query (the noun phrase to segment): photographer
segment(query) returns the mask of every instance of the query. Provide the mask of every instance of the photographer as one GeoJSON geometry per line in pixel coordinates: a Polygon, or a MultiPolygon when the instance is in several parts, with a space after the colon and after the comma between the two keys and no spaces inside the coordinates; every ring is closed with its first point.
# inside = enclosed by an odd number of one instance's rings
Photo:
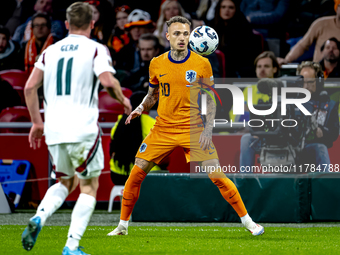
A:
{"type": "MultiPolygon", "coordinates": [[[[315,163],[316,166],[324,164],[330,164],[330,160],[328,152],[328,148],[332,147],[334,141],[338,138],[339,134],[338,105],[337,103],[330,99],[326,91],[323,91],[323,71],[320,64],[310,61],[306,61],[299,65],[297,69],[297,75],[301,75],[304,79],[304,83],[303,87],[311,92],[311,100],[304,105],[309,112],[312,113],[311,122],[309,127],[310,131],[306,135],[306,143],[302,153],[300,163],[315,163]],[[315,159],[315,162],[310,162],[310,159],[315,159]]],[[[326,167],[327,171],[328,167],[326,167]]]]}
{"type": "MultiPolygon", "coordinates": [[[[258,56],[257,57],[254,62],[256,75],[258,79],[269,78],[265,80],[276,82],[273,78],[278,76],[279,70],[279,65],[275,56],[273,52],[269,51],[265,51],[258,56]]],[[[261,149],[261,144],[258,138],[251,135],[248,128],[246,128],[238,132],[247,133],[242,136],[241,140],[240,153],[240,166],[250,166],[254,165],[255,159],[255,153],[261,149]]],[[[270,101],[270,97],[267,92],[266,89],[267,86],[264,86],[264,90],[256,84],[251,86],[252,92],[252,101],[254,105],[261,103],[267,103],[270,101]]],[[[245,115],[240,116],[236,116],[232,114],[232,109],[230,112],[230,118],[235,122],[244,120],[249,121],[249,111],[247,105],[245,105],[245,115]]],[[[247,103],[248,99],[248,86],[243,92],[244,96],[245,104],[247,103]]]]}
{"type": "MultiPolygon", "coordinates": [[[[304,137],[304,144],[302,138],[299,138],[299,142],[303,146],[302,151],[298,158],[298,164],[311,163],[316,164],[316,168],[319,165],[328,170],[328,167],[325,168],[325,164],[329,165],[330,161],[327,148],[332,147],[333,143],[337,138],[339,134],[338,107],[337,103],[331,100],[326,91],[323,91],[323,72],[320,64],[308,61],[302,63],[297,70],[297,75],[300,75],[303,80],[303,87],[311,92],[311,100],[304,104],[304,106],[313,116],[306,116],[307,123],[306,127],[307,131],[304,137]],[[311,162],[311,158],[315,159],[315,161],[311,162]]],[[[255,162],[255,154],[261,152],[262,146],[263,145],[261,139],[247,134],[242,136],[241,141],[240,168],[241,167],[253,166],[255,162]]],[[[272,87],[278,87],[278,83],[276,86],[274,80],[263,79],[257,85],[258,89],[264,93],[268,94],[272,87]]]]}

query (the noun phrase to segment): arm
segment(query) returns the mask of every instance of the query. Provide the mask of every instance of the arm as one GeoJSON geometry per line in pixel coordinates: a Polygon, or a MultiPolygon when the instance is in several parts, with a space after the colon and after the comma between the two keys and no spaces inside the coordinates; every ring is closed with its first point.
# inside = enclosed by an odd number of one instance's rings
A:
{"type": "Polygon", "coordinates": [[[204,150],[208,149],[212,140],[212,133],[215,115],[216,113],[216,107],[215,103],[213,99],[209,94],[207,97],[207,108],[206,121],[205,128],[201,135],[199,140],[200,146],[201,149],[204,150]]]}
{"type": "Polygon", "coordinates": [[[130,113],[132,108],[129,99],[128,99],[123,95],[119,81],[109,72],[108,71],[101,73],[98,77],[101,83],[105,88],[110,96],[116,99],[124,106],[125,111],[126,115],[130,113]]]}
{"type": "Polygon", "coordinates": [[[144,98],[140,105],[130,114],[126,120],[125,124],[129,124],[131,120],[141,115],[143,111],[149,111],[152,107],[158,100],[159,96],[159,87],[154,87],[156,88],[149,87],[149,89],[148,93],[144,98]]]}
{"type": "Polygon", "coordinates": [[[43,134],[44,126],[39,110],[39,103],[37,91],[39,87],[43,84],[43,76],[44,72],[41,70],[35,67],[32,72],[26,83],[24,91],[26,103],[30,114],[33,125],[30,131],[29,138],[30,147],[33,147],[33,149],[39,148],[41,144],[41,139],[43,134]]]}
{"type": "Polygon", "coordinates": [[[312,24],[307,32],[304,36],[290,51],[286,56],[284,59],[278,59],[280,65],[282,64],[286,64],[294,61],[301,56],[302,56],[306,49],[307,51],[310,46],[311,46],[318,36],[318,31],[320,28],[322,24],[319,23],[322,23],[318,20],[317,20],[312,23],[312,24]]]}

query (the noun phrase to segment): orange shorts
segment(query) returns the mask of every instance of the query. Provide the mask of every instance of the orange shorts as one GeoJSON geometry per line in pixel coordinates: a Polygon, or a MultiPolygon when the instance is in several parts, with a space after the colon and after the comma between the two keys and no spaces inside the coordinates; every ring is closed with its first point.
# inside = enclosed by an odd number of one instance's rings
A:
{"type": "Polygon", "coordinates": [[[160,128],[155,126],[150,132],[144,140],[138,150],[136,157],[158,164],[176,148],[181,146],[184,150],[187,162],[199,162],[212,159],[218,159],[218,156],[215,147],[213,143],[211,143],[210,148],[204,151],[200,148],[199,139],[203,129],[198,129],[194,131],[179,129],[175,132],[173,128],[169,133],[166,129],[160,128]]]}

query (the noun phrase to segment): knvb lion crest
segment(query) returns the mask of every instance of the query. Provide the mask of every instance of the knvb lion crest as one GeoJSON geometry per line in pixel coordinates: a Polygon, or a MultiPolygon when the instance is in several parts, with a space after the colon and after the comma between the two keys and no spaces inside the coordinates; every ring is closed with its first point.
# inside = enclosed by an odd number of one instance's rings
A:
{"type": "Polygon", "coordinates": [[[196,76],[197,76],[196,72],[192,70],[188,70],[190,71],[186,71],[186,77],[185,77],[188,82],[191,83],[192,83],[196,80],[196,76]]]}

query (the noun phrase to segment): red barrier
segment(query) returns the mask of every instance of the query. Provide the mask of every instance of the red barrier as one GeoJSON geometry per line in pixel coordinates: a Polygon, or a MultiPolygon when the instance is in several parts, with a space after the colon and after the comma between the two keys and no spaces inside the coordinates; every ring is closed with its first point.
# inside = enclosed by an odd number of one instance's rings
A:
{"type": "MultiPolygon", "coordinates": [[[[28,139],[28,134],[0,134],[0,159],[12,159],[27,160],[34,166],[33,179],[48,178],[48,152],[46,144],[43,141],[41,149],[35,150],[29,148],[28,139]]],[[[213,141],[218,152],[221,166],[226,166],[230,165],[239,168],[240,143],[241,135],[213,135],[213,141]]],[[[110,138],[109,134],[104,134],[102,137],[102,143],[104,152],[105,164],[102,175],[99,180],[100,184],[97,197],[97,201],[108,201],[109,199],[110,192],[113,186],[110,176],[109,160],[110,158],[109,152],[110,138]]],[[[186,163],[182,149],[178,148],[164,161],[169,163],[167,168],[171,174],[177,172],[184,173],[189,173],[190,171],[189,164],[186,163]]],[[[32,187],[32,200],[41,200],[48,187],[48,180],[42,180],[34,183],[32,187]]],[[[338,155],[340,150],[340,139],[338,139],[330,150],[329,153],[332,164],[340,164],[340,159],[338,155]]],[[[70,201],[75,201],[79,194],[79,188],[69,196],[67,200],[70,201]]]]}

